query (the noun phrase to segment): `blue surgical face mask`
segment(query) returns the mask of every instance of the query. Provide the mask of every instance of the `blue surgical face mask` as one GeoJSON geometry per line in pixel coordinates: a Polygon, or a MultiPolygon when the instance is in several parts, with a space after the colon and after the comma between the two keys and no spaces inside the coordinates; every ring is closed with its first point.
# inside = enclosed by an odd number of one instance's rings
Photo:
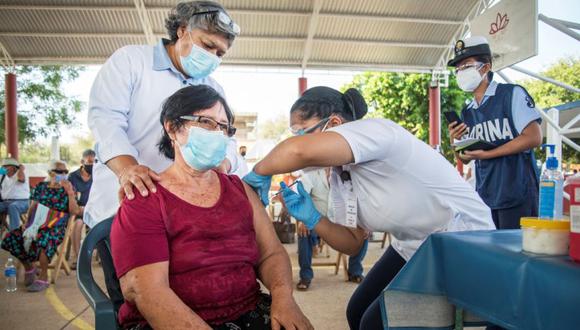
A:
{"type": "Polygon", "coordinates": [[[228,142],[228,137],[221,131],[211,131],[198,127],[191,127],[189,131],[188,139],[185,144],[180,146],[181,153],[187,164],[196,170],[201,171],[206,171],[219,166],[225,158],[228,142]]]}
{"type": "MultiPolygon", "coordinates": [[[[192,78],[197,79],[201,79],[205,78],[211,74],[221,63],[221,59],[215,55],[200,47],[192,42],[192,48],[190,54],[184,57],[180,56],[181,65],[186,74],[192,78]]],[[[191,40],[191,34],[189,34],[190,38],[191,40]]]]}

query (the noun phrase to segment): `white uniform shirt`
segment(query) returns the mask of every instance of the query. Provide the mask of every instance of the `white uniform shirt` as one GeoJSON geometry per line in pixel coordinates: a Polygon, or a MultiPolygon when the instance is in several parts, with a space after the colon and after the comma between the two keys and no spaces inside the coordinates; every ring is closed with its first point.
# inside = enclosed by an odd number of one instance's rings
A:
{"type": "MultiPolygon", "coordinates": [[[[358,226],[368,231],[390,232],[393,238],[392,246],[405,260],[409,260],[423,242],[431,233],[449,231],[486,230],[495,229],[489,209],[474,190],[444,157],[401,127],[389,120],[383,119],[368,119],[347,123],[329,130],[342,135],[350,145],[355,159],[354,164],[345,166],[350,172],[354,192],[357,198],[358,212],[358,226]]],[[[345,218],[344,202],[339,191],[335,191],[340,185],[340,168],[335,168],[332,173],[330,185],[336,220],[341,223],[339,217],[345,218]]]]}
{"type": "Polygon", "coordinates": [[[247,163],[244,157],[242,156],[238,153],[236,153],[235,148],[237,146],[233,146],[231,147],[235,149],[230,151],[232,155],[236,154],[237,164],[237,169],[234,171],[229,173],[235,175],[236,175],[241,178],[242,178],[249,173],[249,171],[247,163]]]}
{"type": "Polygon", "coordinates": [[[329,190],[330,192],[329,182],[325,168],[304,172],[301,177],[301,180],[305,189],[310,195],[317,210],[324,216],[328,217],[329,203],[329,190]]]}
{"type": "Polygon", "coordinates": [[[25,175],[25,182],[18,182],[18,176],[16,173],[11,177],[5,175],[2,183],[1,190],[2,200],[29,199],[30,195],[30,192],[28,176],[25,175]]]}
{"type": "MultiPolygon", "coordinates": [[[[99,161],[93,168],[93,183],[85,211],[84,221],[91,227],[116,213],[119,205],[117,194],[119,187],[117,176],[104,164],[109,160],[120,155],[131,155],[140,163],[159,173],[171,165],[171,161],[159,153],[157,145],[162,135],[162,127],[160,123],[160,115],[163,102],[177,90],[186,86],[203,84],[211,86],[223,96],[223,88],[211,77],[198,80],[186,77],[174,67],[167,53],[162,39],[156,46],[140,45],[125,46],[116,51],[102,67],[93,84],[89,101],[88,124],[96,140],[95,150],[99,161]]],[[[233,172],[237,170],[236,142],[231,138],[227,157],[231,163],[233,172]]]]}

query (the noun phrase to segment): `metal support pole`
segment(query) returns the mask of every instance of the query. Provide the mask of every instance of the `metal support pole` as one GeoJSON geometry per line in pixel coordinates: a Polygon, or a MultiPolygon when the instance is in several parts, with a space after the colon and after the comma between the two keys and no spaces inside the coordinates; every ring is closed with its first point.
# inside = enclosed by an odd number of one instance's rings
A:
{"type": "Polygon", "coordinates": [[[307,78],[305,77],[300,77],[298,83],[299,81],[299,96],[301,96],[307,89],[307,78]]]}
{"type": "Polygon", "coordinates": [[[437,80],[432,80],[429,87],[429,143],[434,149],[439,150],[440,145],[441,141],[441,134],[440,119],[441,115],[440,104],[440,89],[439,84],[437,80]]]}
{"type": "Polygon", "coordinates": [[[515,66],[508,67],[514,70],[528,75],[537,79],[545,81],[553,84],[575,93],[580,93],[580,89],[561,82],[555,80],[550,78],[546,77],[540,75],[525,69],[514,65],[515,66]]]}
{"type": "Polygon", "coordinates": [[[508,83],[510,84],[514,84],[514,83],[505,73],[501,71],[497,71],[496,73],[508,83]]]}
{"type": "Polygon", "coordinates": [[[16,75],[12,73],[7,73],[5,76],[5,138],[8,157],[18,159],[18,131],[17,108],[17,84],[16,75]]]}
{"type": "Polygon", "coordinates": [[[577,23],[567,22],[560,20],[556,20],[546,16],[542,14],[538,14],[538,19],[543,22],[564,33],[577,40],[580,41],[580,34],[574,31],[569,28],[564,24],[562,23],[568,23],[568,25],[576,26],[577,23]]]}
{"type": "MultiPolygon", "coordinates": [[[[464,165],[462,161],[462,160],[457,157],[456,158],[457,163],[456,168],[461,176],[465,175],[464,174],[464,165]]],[[[474,175],[474,173],[470,174],[473,175],[474,175]]]]}
{"type": "Polygon", "coordinates": [[[60,151],[59,140],[58,136],[53,136],[51,140],[51,160],[60,160],[60,151]]]}

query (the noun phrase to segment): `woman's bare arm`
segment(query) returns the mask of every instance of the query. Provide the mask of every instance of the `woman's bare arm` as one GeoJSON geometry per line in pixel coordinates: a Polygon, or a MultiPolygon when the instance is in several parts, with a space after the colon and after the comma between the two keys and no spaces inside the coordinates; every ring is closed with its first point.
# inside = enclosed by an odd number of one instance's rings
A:
{"type": "Polygon", "coordinates": [[[254,228],[256,232],[256,237],[261,257],[258,270],[261,280],[270,291],[273,296],[278,294],[292,296],[292,290],[291,263],[288,255],[277,237],[271,222],[265,210],[254,191],[248,185],[244,184],[245,190],[253,209],[254,217],[254,228]]]}
{"type": "Polygon", "coordinates": [[[261,257],[259,262],[258,271],[259,278],[262,282],[269,290],[272,297],[271,315],[272,329],[276,330],[282,328],[288,329],[307,330],[314,329],[309,321],[304,315],[294,300],[292,293],[292,274],[290,260],[288,255],[277,237],[272,224],[263,206],[255,192],[248,185],[244,184],[245,189],[253,210],[254,217],[253,221],[256,234],[256,238],[261,257]]]}
{"type": "Polygon", "coordinates": [[[139,311],[145,318],[151,327],[155,329],[165,329],[169,330],[178,329],[211,329],[211,327],[206,323],[186,305],[185,305],[169,286],[168,273],[169,262],[165,261],[137,267],[133,269],[120,278],[121,290],[126,301],[136,304],[139,311]]]}
{"type": "Polygon", "coordinates": [[[322,217],[314,229],[319,236],[334,249],[340,252],[350,255],[350,256],[358,254],[364,243],[366,236],[366,232],[359,227],[355,228],[351,228],[333,223],[326,217],[322,217]]]}
{"type": "Polygon", "coordinates": [[[343,136],[335,132],[324,132],[322,133],[308,134],[287,139],[280,143],[261,161],[257,163],[253,169],[255,173],[262,175],[271,175],[287,173],[307,167],[312,166],[318,166],[325,167],[346,165],[354,162],[354,156],[350,146],[343,136]]]}

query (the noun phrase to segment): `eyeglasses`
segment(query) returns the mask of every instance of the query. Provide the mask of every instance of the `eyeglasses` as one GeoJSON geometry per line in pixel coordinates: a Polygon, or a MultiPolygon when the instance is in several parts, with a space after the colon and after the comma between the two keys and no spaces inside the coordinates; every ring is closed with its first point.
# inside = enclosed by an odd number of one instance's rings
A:
{"type": "Polygon", "coordinates": [[[194,122],[198,124],[202,128],[209,130],[215,131],[220,130],[224,132],[227,136],[232,137],[235,133],[237,129],[229,124],[221,123],[209,117],[203,116],[187,115],[183,115],[185,116],[180,116],[180,120],[181,119],[194,122]]]}
{"type": "Polygon", "coordinates": [[[52,169],[51,172],[53,172],[57,174],[68,174],[68,170],[54,169],[52,169]]]}
{"type": "Polygon", "coordinates": [[[290,128],[291,133],[296,136],[299,136],[311,133],[317,129],[318,128],[325,124],[329,121],[330,117],[328,117],[319,121],[319,122],[312,126],[308,128],[304,129],[296,129],[290,128]]]}
{"type": "Polygon", "coordinates": [[[202,15],[206,15],[210,14],[214,15],[217,19],[218,26],[223,29],[223,30],[236,36],[240,34],[241,30],[238,24],[236,24],[228,14],[221,10],[207,10],[209,11],[198,12],[193,14],[192,16],[202,15]]]}
{"type": "Polygon", "coordinates": [[[455,74],[456,74],[460,71],[471,68],[476,68],[476,70],[478,70],[482,68],[485,64],[480,62],[473,62],[475,63],[470,63],[459,66],[455,68],[455,74]]]}

